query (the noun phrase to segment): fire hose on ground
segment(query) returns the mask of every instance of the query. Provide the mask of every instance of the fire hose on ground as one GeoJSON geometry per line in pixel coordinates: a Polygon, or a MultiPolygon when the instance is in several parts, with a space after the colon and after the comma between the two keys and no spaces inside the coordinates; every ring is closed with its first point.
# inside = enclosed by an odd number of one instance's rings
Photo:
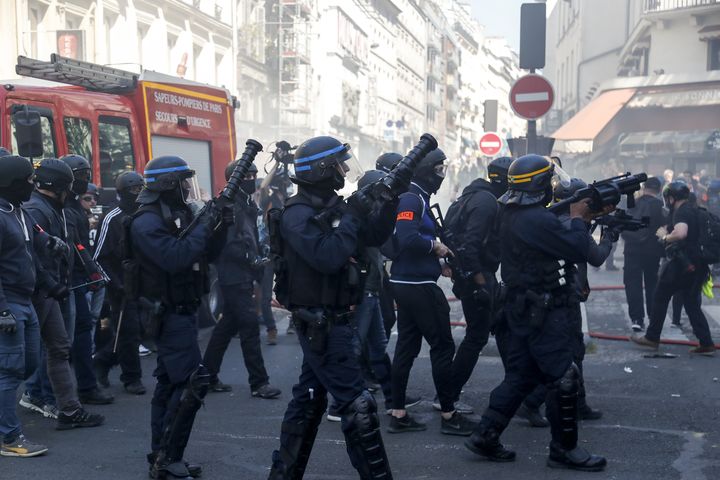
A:
{"type": "MultiPolygon", "coordinates": [[[[622,341],[630,341],[630,336],[624,335],[615,335],[592,331],[588,332],[589,337],[601,340],[622,341]]],[[[671,339],[661,339],[660,343],[664,345],[678,345],[696,347],[700,343],[689,340],[671,339]]],[[[620,291],[626,288],[622,285],[603,285],[591,287],[593,292],[606,291],[620,291]]],[[[451,321],[451,326],[456,327],[466,327],[466,323],[461,321],[451,321]]],[[[285,309],[274,298],[271,303],[274,308],[285,309]]],[[[448,303],[452,303],[460,301],[457,297],[452,296],[447,298],[448,303]]],[[[720,283],[714,283],[712,289],[720,289],[720,283]]],[[[720,349],[720,344],[716,344],[715,347],[720,349]]]]}

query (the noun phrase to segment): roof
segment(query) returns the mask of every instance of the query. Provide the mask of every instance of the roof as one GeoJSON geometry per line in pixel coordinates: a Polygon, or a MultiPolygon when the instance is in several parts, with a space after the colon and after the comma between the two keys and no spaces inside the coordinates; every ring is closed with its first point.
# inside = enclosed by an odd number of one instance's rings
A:
{"type": "Polygon", "coordinates": [[[552,136],[557,141],[565,143],[567,148],[562,148],[562,144],[558,144],[558,150],[564,151],[583,152],[592,151],[592,142],[633,96],[637,90],[634,89],[621,89],[604,92],[586,106],[555,132],[552,136]]]}

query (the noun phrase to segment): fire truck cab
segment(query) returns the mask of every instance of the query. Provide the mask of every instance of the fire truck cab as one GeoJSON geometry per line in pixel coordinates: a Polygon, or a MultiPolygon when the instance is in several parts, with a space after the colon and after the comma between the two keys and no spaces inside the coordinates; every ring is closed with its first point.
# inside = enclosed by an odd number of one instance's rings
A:
{"type": "Polygon", "coordinates": [[[7,83],[0,88],[0,145],[18,154],[16,112],[39,114],[42,141],[42,157],[57,157],[71,153],[82,155],[90,161],[93,171],[93,182],[107,189],[113,189],[115,177],[124,171],[133,170],[142,172],[148,160],[161,155],[178,155],[185,159],[196,172],[199,188],[210,197],[224,186],[224,168],[234,158],[236,151],[234,119],[235,98],[225,89],[201,84],[147,70],[139,74],[52,55],[49,62],[19,57],[16,71],[19,75],[35,79],[7,83]]]}

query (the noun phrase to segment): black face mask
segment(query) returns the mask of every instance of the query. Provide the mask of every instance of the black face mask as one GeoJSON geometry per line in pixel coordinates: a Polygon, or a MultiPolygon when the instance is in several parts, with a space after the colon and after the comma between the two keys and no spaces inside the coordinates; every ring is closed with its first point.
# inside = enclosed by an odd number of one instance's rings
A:
{"type": "Polygon", "coordinates": [[[492,193],[496,198],[500,198],[507,190],[507,184],[504,184],[491,182],[491,187],[490,189],[492,193]]]}
{"type": "Polygon", "coordinates": [[[90,181],[85,180],[77,179],[73,181],[71,188],[72,192],[78,195],[82,195],[86,193],[88,188],[89,182],[90,181]]]}
{"type": "Polygon", "coordinates": [[[255,179],[249,180],[250,179],[245,179],[241,181],[241,189],[244,193],[248,195],[252,195],[256,190],[256,181],[255,179]]]}
{"type": "Polygon", "coordinates": [[[0,191],[0,195],[12,204],[14,205],[18,205],[23,202],[28,201],[34,189],[34,184],[28,182],[24,180],[14,180],[10,186],[0,191]]]}
{"type": "Polygon", "coordinates": [[[119,205],[122,211],[129,211],[131,212],[136,210],[137,206],[136,202],[138,195],[127,191],[118,193],[119,201],[119,205]]]}

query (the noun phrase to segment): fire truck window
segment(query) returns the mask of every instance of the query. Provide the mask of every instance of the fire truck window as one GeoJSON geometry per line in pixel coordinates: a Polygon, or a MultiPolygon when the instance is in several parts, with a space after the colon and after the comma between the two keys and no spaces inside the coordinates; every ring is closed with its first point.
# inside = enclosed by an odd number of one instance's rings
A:
{"type": "Polygon", "coordinates": [[[130,126],[129,120],[125,118],[104,116],[100,116],[98,125],[100,153],[99,153],[101,182],[103,186],[114,186],[115,178],[121,173],[125,171],[130,171],[135,169],[135,159],[131,141],[130,126]]]}
{"type": "MultiPolygon", "coordinates": [[[[53,157],[57,157],[54,133],[52,126],[52,119],[47,116],[41,114],[41,123],[43,147],[43,158],[53,157]]],[[[14,154],[18,153],[17,142],[15,135],[15,130],[14,119],[11,124],[11,147],[14,154]]]]}
{"type": "Polygon", "coordinates": [[[69,153],[80,155],[92,163],[92,131],[90,121],[81,118],[65,117],[64,124],[69,153]]]}

